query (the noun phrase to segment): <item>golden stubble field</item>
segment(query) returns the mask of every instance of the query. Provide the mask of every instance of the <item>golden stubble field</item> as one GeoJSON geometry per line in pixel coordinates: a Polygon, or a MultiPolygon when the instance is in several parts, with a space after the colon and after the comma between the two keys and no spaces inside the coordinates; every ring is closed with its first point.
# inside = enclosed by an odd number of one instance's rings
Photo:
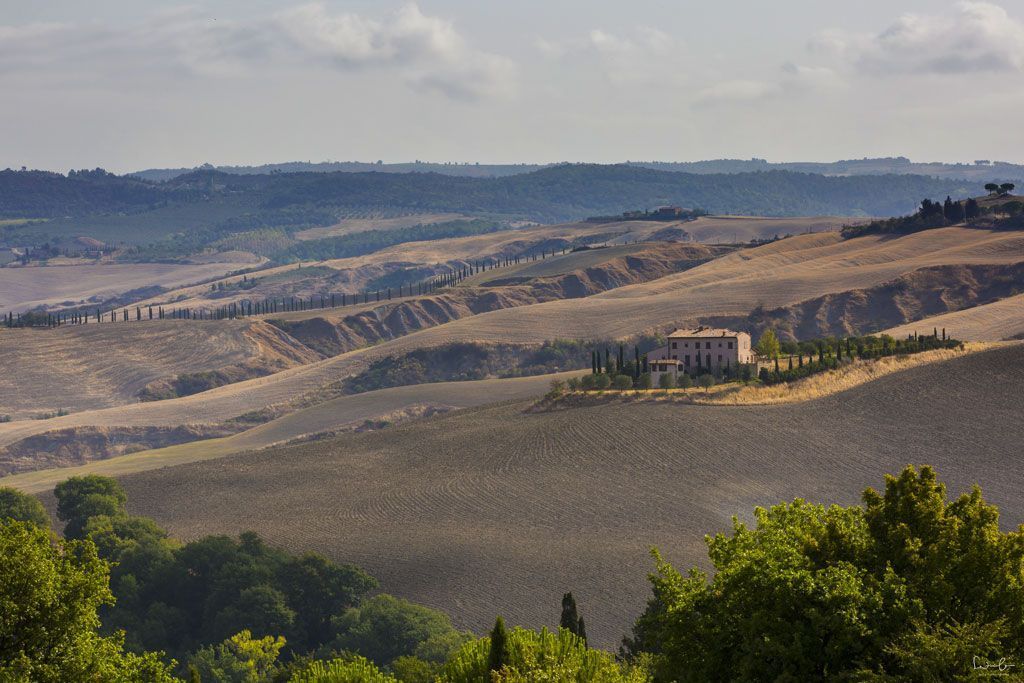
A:
{"type": "Polygon", "coordinates": [[[318,550],[337,560],[359,564],[381,579],[384,590],[449,611],[457,623],[482,633],[499,613],[512,623],[533,626],[557,624],[561,593],[573,590],[595,645],[612,647],[644,606],[649,590],[644,577],[653,569],[646,551],[655,544],[678,566],[706,565],[703,534],[729,530],[733,514],[749,522],[753,507],[801,497],[815,502],[853,504],[866,486],[881,486],[883,474],[910,464],[934,464],[955,495],[980,482],[987,498],[1000,506],[1005,529],[1024,523],[1023,474],[1018,464],[1024,438],[1019,389],[1024,379],[1024,346],[1014,345],[913,368],[826,398],[794,405],[752,406],[616,404],[537,414],[525,412],[531,402],[488,406],[373,432],[124,476],[131,512],[153,517],[183,539],[252,529],[290,550],[318,550]]]}

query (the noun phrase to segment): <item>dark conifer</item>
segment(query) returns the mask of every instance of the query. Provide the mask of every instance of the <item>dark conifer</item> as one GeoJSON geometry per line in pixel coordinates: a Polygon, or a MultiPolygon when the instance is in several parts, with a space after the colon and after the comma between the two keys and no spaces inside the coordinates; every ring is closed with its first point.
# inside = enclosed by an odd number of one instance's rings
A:
{"type": "Polygon", "coordinates": [[[503,618],[498,616],[490,635],[490,645],[488,661],[488,667],[489,671],[499,671],[509,663],[508,650],[507,633],[503,618]]]}
{"type": "Polygon", "coordinates": [[[562,603],[562,608],[560,620],[560,627],[567,629],[578,636],[578,630],[580,618],[578,612],[575,600],[571,592],[563,594],[562,603]]]}

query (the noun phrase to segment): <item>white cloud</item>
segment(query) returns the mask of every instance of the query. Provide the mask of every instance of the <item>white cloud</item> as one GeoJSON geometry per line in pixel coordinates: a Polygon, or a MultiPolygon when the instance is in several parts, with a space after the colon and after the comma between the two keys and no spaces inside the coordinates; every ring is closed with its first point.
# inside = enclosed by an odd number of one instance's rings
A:
{"type": "Polygon", "coordinates": [[[781,85],[771,82],[741,79],[720,82],[699,91],[694,98],[694,106],[708,106],[725,104],[750,103],[765,100],[781,95],[783,90],[781,85]]]}
{"type": "Polygon", "coordinates": [[[663,31],[649,26],[637,26],[629,35],[615,33],[599,28],[593,29],[584,36],[566,40],[549,40],[542,38],[536,39],[536,46],[542,55],[550,59],[576,58],[588,64],[598,64],[606,79],[613,85],[668,83],[678,83],[684,77],[679,67],[679,57],[682,47],[681,43],[663,31]]]}
{"type": "Polygon", "coordinates": [[[1024,71],[1024,23],[1011,17],[1002,6],[982,1],[957,2],[950,10],[935,14],[904,14],[881,32],[873,35],[854,35],[835,30],[823,32],[811,40],[809,47],[815,53],[834,56],[863,73],[877,75],[907,73],[930,74],[961,74],[1024,71]]]}
{"type": "Polygon", "coordinates": [[[132,74],[150,78],[162,69],[202,77],[227,77],[260,74],[262,68],[316,64],[336,70],[392,69],[410,86],[465,100],[508,94],[514,87],[517,67],[510,59],[472,48],[449,20],[424,15],[416,4],[411,3],[380,19],[352,13],[331,13],[323,3],[312,3],[271,16],[248,20],[218,21],[189,9],[163,12],[142,23],[116,29],[98,24],[38,24],[23,26],[0,26],[0,74],[49,75],[68,80],[122,79],[132,74]]]}

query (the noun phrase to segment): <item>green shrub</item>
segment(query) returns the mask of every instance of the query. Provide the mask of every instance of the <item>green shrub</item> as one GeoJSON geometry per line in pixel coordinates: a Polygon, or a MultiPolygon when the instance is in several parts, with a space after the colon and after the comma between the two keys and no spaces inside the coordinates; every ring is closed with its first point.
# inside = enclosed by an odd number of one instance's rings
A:
{"type": "Polygon", "coordinates": [[[599,390],[604,390],[609,388],[611,384],[611,380],[609,375],[605,374],[595,375],[595,388],[599,390]]]}
{"type": "Polygon", "coordinates": [[[355,657],[349,660],[338,659],[327,661],[315,661],[306,668],[291,677],[290,683],[398,683],[398,679],[382,672],[372,663],[361,657],[355,657]]]}
{"type": "Polygon", "coordinates": [[[491,649],[490,638],[486,637],[468,642],[444,667],[438,679],[439,683],[477,683],[491,680],[495,683],[525,683],[535,681],[605,683],[643,683],[650,680],[647,674],[639,668],[619,665],[610,653],[588,648],[583,640],[566,629],[561,629],[556,633],[543,629],[538,632],[517,627],[507,632],[507,664],[498,672],[489,671],[488,662],[491,649]]]}
{"type": "Polygon", "coordinates": [[[664,372],[666,373],[660,373],[658,383],[660,389],[668,390],[669,389],[675,388],[676,383],[674,378],[670,373],[664,372]]]}
{"type": "Polygon", "coordinates": [[[629,376],[620,374],[615,376],[612,385],[615,390],[625,390],[632,389],[633,385],[633,379],[629,376]]]}

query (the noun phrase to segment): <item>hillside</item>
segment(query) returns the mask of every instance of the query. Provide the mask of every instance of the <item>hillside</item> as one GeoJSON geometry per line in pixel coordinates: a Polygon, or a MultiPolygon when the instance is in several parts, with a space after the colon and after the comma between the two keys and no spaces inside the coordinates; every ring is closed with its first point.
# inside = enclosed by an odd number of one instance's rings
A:
{"type": "MultiPolygon", "coordinates": [[[[128,213],[136,225],[179,207],[217,207],[225,211],[215,222],[205,221],[201,211],[189,224],[167,225],[168,233],[201,229],[218,234],[270,227],[298,230],[332,224],[353,208],[399,208],[435,213],[497,214],[546,222],[556,222],[669,204],[701,208],[717,214],[766,215],[894,215],[911,210],[919,198],[980,193],[979,183],[905,175],[830,177],[785,171],[707,175],[671,172],[621,165],[566,164],[499,178],[449,177],[435,173],[284,173],[268,175],[236,175],[202,169],[159,184],[95,171],[68,177],[53,173],[2,171],[0,177],[0,218],[43,218],[128,213]]],[[[58,230],[56,225],[9,229],[12,235],[58,230]]],[[[125,231],[123,241],[138,242],[138,237],[125,231]]]]}
{"type": "MultiPolygon", "coordinates": [[[[4,352],[0,361],[0,415],[10,415],[16,420],[64,409],[74,412],[99,409],[138,401],[138,393],[152,382],[182,374],[219,370],[235,373],[239,379],[264,375],[318,360],[320,356],[263,321],[245,320],[187,323],[155,320],[137,324],[99,324],[53,329],[0,331],[4,352]]],[[[33,423],[46,426],[47,421],[33,423]]]]}
{"type": "MultiPolygon", "coordinates": [[[[973,163],[914,162],[904,157],[845,160],[830,162],[769,162],[763,159],[724,159],[683,162],[633,161],[626,164],[640,168],[701,174],[716,174],[781,170],[828,175],[857,175],[914,174],[961,180],[986,182],[993,178],[1024,181],[1024,166],[1007,162],[973,163]]],[[[217,166],[216,170],[226,173],[247,174],[261,174],[273,172],[333,172],[337,171],[360,172],[374,171],[393,173],[430,172],[453,176],[496,177],[532,172],[548,166],[540,164],[431,163],[427,162],[404,163],[324,162],[320,163],[288,162],[255,166],[217,166]]],[[[193,172],[196,168],[178,168],[174,169],[149,169],[132,173],[137,177],[158,182],[193,172]]]]}
{"type": "MultiPolygon", "coordinates": [[[[182,398],[77,413],[48,420],[0,424],[0,448],[50,430],[89,427],[173,427],[184,424],[217,426],[256,410],[292,410],[378,362],[453,344],[484,345],[538,345],[555,338],[594,340],[623,338],[717,318],[745,322],[754,310],[786,307],[830,294],[877,287],[919,270],[944,266],[1012,266],[1024,260],[1024,239],[1018,233],[946,228],[897,238],[869,237],[844,240],[834,233],[800,235],[749,250],[736,251],[689,269],[640,284],[628,285],[579,299],[555,300],[464,316],[369,346],[182,398]]],[[[38,380],[21,383],[19,402],[61,396],[81,368],[69,364],[67,374],[52,373],[45,353],[26,365],[38,380]]],[[[9,376],[29,371],[4,367],[9,376]]],[[[959,334],[956,326],[948,326],[951,335],[959,334]]],[[[183,321],[180,329],[197,327],[183,321]]],[[[870,321],[870,306],[862,315],[870,321]]],[[[58,331],[73,336],[70,327],[58,331]]],[[[370,304],[370,310],[387,310],[370,304]]],[[[100,375],[112,382],[113,375],[100,375]]]]}
{"type": "Polygon", "coordinates": [[[132,512],[152,516],[183,538],[253,529],[289,549],[317,549],[340,561],[355,562],[382,579],[384,589],[449,611],[460,624],[482,632],[499,612],[512,623],[553,625],[562,593],[572,589],[586,618],[588,632],[596,646],[613,646],[647,600],[648,547],[656,545],[679,567],[704,562],[703,534],[729,529],[732,514],[748,520],[754,506],[802,497],[818,502],[854,503],[861,490],[908,463],[932,463],[956,494],[979,482],[988,500],[1000,507],[1004,529],[1024,522],[1024,506],[1019,495],[1024,477],[1016,466],[1024,425],[1019,419],[1019,387],[1024,380],[1024,347],[1017,345],[898,373],[830,398],[794,406],[731,407],[612,405],[551,413],[525,414],[526,402],[492,406],[338,439],[156,470],[123,478],[132,512]]]}

